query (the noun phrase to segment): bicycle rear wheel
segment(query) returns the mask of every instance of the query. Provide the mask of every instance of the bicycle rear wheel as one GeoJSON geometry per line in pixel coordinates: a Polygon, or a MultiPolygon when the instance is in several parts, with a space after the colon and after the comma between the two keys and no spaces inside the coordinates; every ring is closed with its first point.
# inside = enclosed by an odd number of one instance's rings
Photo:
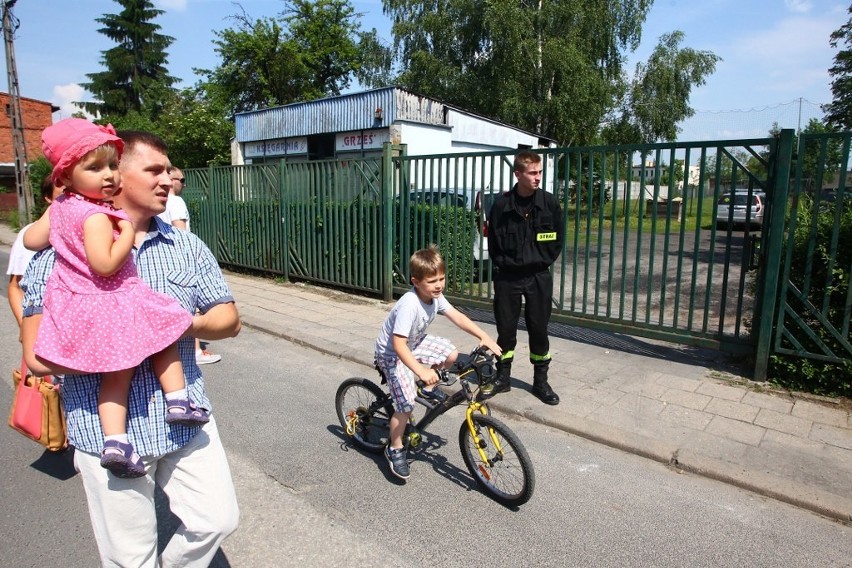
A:
{"type": "Polygon", "coordinates": [[[389,421],[394,412],[390,396],[374,383],[364,378],[351,378],[344,381],[337,390],[335,401],[336,411],[341,425],[355,445],[367,451],[378,453],[382,452],[389,439],[389,421]]]}
{"type": "Polygon", "coordinates": [[[485,445],[482,449],[488,459],[483,460],[469,429],[466,421],[462,423],[459,433],[459,440],[462,456],[467,467],[473,477],[484,492],[496,501],[507,506],[518,506],[527,502],[532,496],[535,484],[535,475],[530,457],[518,437],[503,423],[492,416],[476,414],[472,418],[479,437],[485,445]]]}

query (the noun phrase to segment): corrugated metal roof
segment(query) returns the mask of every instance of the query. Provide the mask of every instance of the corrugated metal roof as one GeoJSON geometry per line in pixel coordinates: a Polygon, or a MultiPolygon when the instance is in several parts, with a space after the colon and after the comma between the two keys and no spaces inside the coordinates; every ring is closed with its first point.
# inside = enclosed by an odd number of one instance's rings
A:
{"type": "Polygon", "coordinates": [[[236,114],[235,119],[236,141],[241,142],[267,140],[284,137],[291,137],[382,128],[400,120],[435,125],[446,125],[448,114],[451,110],[514,129],[545,139],[541,135],[524,131],[513,126],[489,119],[451,105],[395,87],[383,88],[236,114]],[[377,108],[382,108],[382,121],[377,121],[374,116],[377,108]]]}
{"type": "Polygon", "coordinates": [[[290,137],[301,136],[330,132],[342,132],[378,128],[391,124],[395,120],[394,87],[380,89],[310,101],[237,114],[235,118],[236,136],[237,141],[241,142],[274,139],[284,136],[290,137]],[[374,114],[377,108],[382,108],[383,118],[381,122],[376,121],[374,114]]]}

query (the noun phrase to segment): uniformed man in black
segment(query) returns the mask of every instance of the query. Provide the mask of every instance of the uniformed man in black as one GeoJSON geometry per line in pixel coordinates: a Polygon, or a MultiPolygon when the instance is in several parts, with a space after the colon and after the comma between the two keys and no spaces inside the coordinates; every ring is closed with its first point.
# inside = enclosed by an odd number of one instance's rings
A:
{"type": "Polygon", "coordinates": [[[514,171],[517,181],[513,188],[496,199],[488,218],[488,235],[489,255],[494,267],[494,295],[493,306],[498,335],[497,342],[503,353],[497,364],[497,373],[493,383],[483,390],[487,396],[510,390],[510,375],[517,338],[517,331],[522,299],[525,307],[524,314],[529,337],[530,357],[534,372],[532,393],[546,404],[557,405],[560,399],[548,383],[548,371],[551,360],[547,329],[552,307],[553,282],[550,268],[561,253],[564,233],[562,212],[557,198],[539,188],[542,173],[541,156],[531,151],[521,151],[514,158],[514,171]]]}

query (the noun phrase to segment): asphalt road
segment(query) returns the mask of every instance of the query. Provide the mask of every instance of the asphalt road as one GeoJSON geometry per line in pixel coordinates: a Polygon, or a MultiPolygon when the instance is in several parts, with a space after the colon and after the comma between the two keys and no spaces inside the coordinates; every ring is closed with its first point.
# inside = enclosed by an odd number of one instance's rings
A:
{"type": "MultiPolygon", "coordinates": [[[[852,529],[808,512],[719,483],[693,476],[517,418],[500,416],[523,440],[535,464],[538,485],[532,500],[517,511],[506,509],[481,494],[465,470],[456,441],[462,411],[454,410],[432,424],[429,445],[412,463],[412,478],[404,485],[391,478],[383,461],[349,446],[334,412],[334,392],[346,376],[373,376],[376,371],[306,349],[247,328],[238,338],[213,344],[224,360],[204,369],[222,436],[232,467],[242,513],[240,530],[225,542],[213,567],[343,566],[389,566],[412,565],[465,566],[480,562],[495,566],[637,566],[670,565],[707,566],[852,566],[852,529]]],[[[66,456],[42,454],[40,447],[7,428],[0,433],[3,513],[0,517],[0,557],[4,566],[93,566],[98,563],[81,487],[66,456]]],[[[0,328],[8,339],[0,344],[2,365],[11,371],[19,356],[14,321],[7,310],[0,310],[0,328]]],[[[0,404],[8,409],[12,392],[10,380],[0,391],[0,404]]],[[[162,502],[163,540],[174,524],[162,502]]]]}
{"type": "MultiPolygon", "coordinates": [[[[482,496],[465,469],[456,443],[462,412],[454,409],[433,424],[428,448],[412,463],[412,478],[403,485],[390,476],[383,460],[349,447],[334,415],[333,396],[340,381],[347,376],[373,376],[375,371],[304,349],[247,329],[238,340],[216,343],[216,350],[224,355],[223,363],[210,370],[210,386],[219,414],[240,419],[219,422],[230,453],[257,467],[320,518],[351,533],[352,543],[367,545],[374,555],[368,565],[410,565],[469,566],[474,558],[486,558],[492,566],[640,566],[663,565],[720,566],[849,566],[852,555],[852,529],[815,515],[720,483],[696,477],[535,424],[506,416],[500,416],[523,440],[536,467],[537,487],[532,502],[513,512],[482,496]]],[[[283,550],[277,565],[324,565],[328,563],[290,541],[289,532],[276,543],[283,550]]],[[[264,537],[242,531],[223,547],[232,564],[264,537]]],[[[271,537],[289,525],[285,514],[283,519],[265,518],[271,537]]],[[[353,558],[343,565],[359,565],[353,558]]]]}

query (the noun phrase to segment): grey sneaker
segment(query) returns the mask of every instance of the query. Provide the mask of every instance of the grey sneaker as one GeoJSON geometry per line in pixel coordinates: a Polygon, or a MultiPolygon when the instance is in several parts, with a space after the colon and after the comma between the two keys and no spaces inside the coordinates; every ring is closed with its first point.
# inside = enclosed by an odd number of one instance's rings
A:
{"type": "Polygon", "coordinates": [[[410,474],[410,471],[405,448],[393,449],[388,445],[385,450],[385,456],[390,466],[391,472],[397,477],[404,480],[409,478],[410,474]]]}

